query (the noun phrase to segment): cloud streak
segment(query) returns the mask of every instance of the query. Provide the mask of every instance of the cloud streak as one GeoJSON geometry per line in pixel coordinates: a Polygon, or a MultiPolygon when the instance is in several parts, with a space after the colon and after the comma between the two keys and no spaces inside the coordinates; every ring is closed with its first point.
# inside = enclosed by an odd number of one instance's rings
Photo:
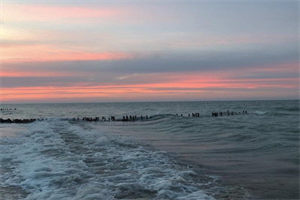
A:
{"type": "Polygon", "coordinates": [[[33,20],[40,21],[53,21],[65,19],[68,20],[72,19],[93,18],[100,18],[105,19],[114,17],[119,16],[119,17],[125,14],[125,10],[120,9],[104,8],[79,7],[73,6],[68,6],[34,5],[11,4],[7,4],[3,6],[6,10],[5,15],[6,20],[11,21],[22,21],[26,20],[29,21],[33,20]]]}
{"type": "MultiPolygon", "coordinates": [[[[226,71],[212,72],[174,73],[164,73],[134,74],[120,77],[118,74],[112,74],[109,78],[106,74],[98,79],[87,81],[90,76],[66,77],[62,76],[44,77],[2,77],[2,102],[23,101],[32,101],[37,100],[46,102],[50,100],[61,101],[69,101],[71,97],[79,101],[83,100],[87,101],[97,99],[117,101],[119,99],[132,100],[136,97],[141,100],[146,97],[157,101],[160,97],[168,99],[172,97],[184,100],[201,96],[201,100],[208,99],[231,99],[235,97],[244,98],[256,97],[265,98],[271,97],[276,94],[282,98],[295,98],[294,94],[297,94],[299,82],[298,77],[269,77],[264,77],[240,78],[245,72],[254,74],[266,69],[255,68],[251,71],[248,69],[240,69],[234,72],[226,71]],[[278,95],[280,91],[285,91],[278,95]],[[183,99],[184,95],[188,99],[183,99]]],[[[290,65],[290,70],[293,74],[295,67],[290,65]]],[[[275,70],[275,74],[282,71],[275,70]]]]}
{"type": "Polygon", "coordinates": [[[247,2],[227,1],[229,2],[192,1],[120,1],[106,2],[89,0],[77,2],[66,0],[57,1],[13,0],[3,4],[4,12],[1,13],[3,27],[0,31],[0,89],[2,102],[43,101],[66,101],[139,100],[182,99],[187,100],[208,99],[287,98],[298,98],[299,80],[299,46],[297,4],[291,1],[283,3],[279,1],[247,2]]]}
{"type": "Polygon", "coordinates": [[[27,46],[19,46],[18,48],[14,48],[0,47],[0,51],[3,53],[0,59],[0,62],[5,63],[17,63],[32,62],[67,61],[79,61],[90,60],[88,61],[97,60],[116,60],[129,59],[133,57],[133,56],[127,53],[101,52],[86,52],[70,50],[66,50],[50,46],[44,45],[31,45],[27,46]]]}

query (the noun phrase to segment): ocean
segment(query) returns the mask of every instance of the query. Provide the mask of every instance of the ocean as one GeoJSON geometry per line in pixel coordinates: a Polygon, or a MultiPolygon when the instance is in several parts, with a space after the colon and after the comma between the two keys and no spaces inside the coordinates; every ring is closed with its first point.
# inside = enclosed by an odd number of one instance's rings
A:
{"type": "Polygon", "coordinates": [[[108,200],[112,199],[203,200],[222,199],[226,200],[243,199],[299,199],[299,150],[300,116],[299,99],[288,101],[212,101],[190,102],[151,102],[129,103],[69,103],[47,104],[1,104],[0,119],[47,118],[46,120],[29,123],[0,123],[0,199],[7,200],[23,199],[30,200],[50,199],[85,200],[99,199],[108,200]],[[120,120],[124,115],[149,116],[148,119],[132,121],[96,121],[70,120],[73,118],[113,116],[120,120]],[[236,115],[212,117],[212,112],[228,112],[236,112],[236,115]],[[191,113],[200,113],[199,117],[191,117],[191,113]],[[247,110],[247,114],[241,112],[247,110]]]}

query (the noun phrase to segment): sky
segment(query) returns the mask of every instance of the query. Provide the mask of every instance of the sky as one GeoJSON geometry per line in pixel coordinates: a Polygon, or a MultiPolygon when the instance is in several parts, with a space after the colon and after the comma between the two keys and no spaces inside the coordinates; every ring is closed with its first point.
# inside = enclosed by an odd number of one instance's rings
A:
{"type": "Polygon", "coordinates": [[[294,0],[92,0],[0,0],[0,103],[53,102],[98,102],[147,101],[224,100],[281,99],[299,99],[299,1],[294,0]]]}

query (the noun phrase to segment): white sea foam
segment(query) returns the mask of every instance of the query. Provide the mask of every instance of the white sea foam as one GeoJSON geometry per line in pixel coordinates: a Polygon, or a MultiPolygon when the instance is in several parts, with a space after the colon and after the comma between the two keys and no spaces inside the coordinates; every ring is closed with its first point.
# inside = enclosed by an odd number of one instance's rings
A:
{"type": "Polygon", "coordinates": [[[259,115],[263,115],[267,113],[266,111],[255,111],[255,114],[259,115]]]}
{"type": "Polygon", "coordinates": [[[23,133],[22,137],[8,138],[1,140],[1,152],[0,156],[1,164],[1,179],[0,187],[5,188],[9,186],[20,187],[24,194],[25,199],[29,200],[48,199],[76,199],[80,200],[97,199],[176,199],[180,200],[209,199],[214,199],[205,193],[201,186],[208,183],[198,182],[193,178],[196,174],[192,171],[174,163],[163,153],[148,150],[132,142],[126,141],[121,138],[113,137],[95,130],[87,130],[66,121],[53,120],[48,122],[35,122],[28,126],[28,131],[23,133]]]}

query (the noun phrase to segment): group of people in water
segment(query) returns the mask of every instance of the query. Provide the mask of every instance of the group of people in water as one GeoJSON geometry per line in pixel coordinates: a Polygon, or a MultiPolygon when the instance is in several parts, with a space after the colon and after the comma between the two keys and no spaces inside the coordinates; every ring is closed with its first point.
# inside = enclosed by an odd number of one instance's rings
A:
{"type": "MultiPolygon", "coordinates": [[[[153,117],[152,116],[144,115],[146,116],[140,115],[142,116],[132,115],[125,115],[121,117],[123,118],[117,118],[114,116],[106,117],[102,116],[101,118],[99,117],[88,117],[78,118],[80,117],[70,119],[66,119],[66,120],[79,121],[86,121],[90,122],[103,121],[121,121],[125,122],[129,121],[146,120],[147,120],[153,117]]],[[[9,119],[4,119],[0,118],[0,123],[30,123],[36,121],[40,121],[47,120],[47,118],[40,118],[34,119],[36,118],[28,119],[13,119],[7,118],[9,119]]],[[[242,112],[237,112],[226,110],[228,111],[222,112],[212,112],[211,115],[213,117],[227,116],[234,115],[248,114],[247,110],[243,110],[242,112]]],[[[196,118],[200,117],[200,113],[190,113],[186,116],[189,117],[194,117],[196,118]]],[[[176,116],[184,117],[184,115],[182,114],[176,114],[176,116]]]]}
{"type": "Polygon", "coordinates": [[[247,110],[243,110],[242,112],[235,112],[227,110],[226,112],[212,112],[212,117],[225,116],[235,115],[248,114],[247,110]]]}
{"type": "MultiPolygon", "coordinates": [[[[121,119],[117,119],[115,116],[105,117],[103,116],[102,118],[96,117],[87,117],[79,118],[65,119],[63,120],[80,121],[86,121],[90,122],[103,121],[133,121],[142,120],[146,120],[150,118],[152,118],[147,115],[145,116],[142,115],[138,117],[139,116],[133,115],[135,116],[129,115],[130,116],[126,115],[127,116],[123,116],[121,119]]],[[[42,121],[47,120],[47,118],[43,118],[23,119],[9,119],[11,118],[6,119],[0,118],[0,123],[29,123],[37,121],[42,121]]]]}
{"type": "MultiPolygon", "coordinates": [[[[226,112],[212,112],[211,115],[213,117],[226,116],[235,115],[248,114],[247,110],[243,110],[242,112],[236,112],[227,110],[226,112]]],[[[186,115],[188,116],[186,117],[200,117],[200,113],[190,113],[186,115]]],[[[176,114],[176,116],[185,117],[183,114],[176,114]]]]}
{"type": "Polygon", "coordinates": [[[121,121],[131,121],[142,120],[146,120],[152,117],[147,116],[149,115],[143,116],[142,115],[139,117],[135,115],[134,116],[128,115],[130,116],[127,115],[125,116],[123,116],[121,121]]]}
{"type": "Polygon", "coordinates": [[[16,108],[0,108],[0,111],[9,111],[16,110],[16,108]]]}
{"type": "Polygon", "coordinates": [[[96,117],[95,118],[89,117],[83,117],[82,119],[80,118],[74,118],[71,120],[76,121],[81,121],[79,120],[86,121],[133,121],[142,120],[146,120],[150,118],[148,115],[144,116],[143,115],[139,116],[135,115],[127,115],[123,116],[123,117],[119,119],[114,116],[106,117],[102,116],[102,118],[96,117]]]}
{"type": "MultiPolygon", "coordinates": [[[[30,123],[35,121],[38,119],[13,119],[7,118],[9,119],[4,119],[0,118],[0,123],[30,123]]],[[[40,119],[37,120],[41,121],[40,119]]]]}

